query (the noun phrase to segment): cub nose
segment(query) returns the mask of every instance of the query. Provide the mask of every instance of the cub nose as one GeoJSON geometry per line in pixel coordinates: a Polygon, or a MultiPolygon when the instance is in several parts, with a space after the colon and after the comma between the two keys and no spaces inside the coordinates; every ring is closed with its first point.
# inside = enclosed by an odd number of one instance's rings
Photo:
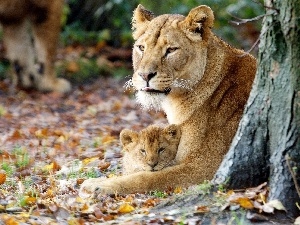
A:
{"type": "Polygon", "coordinates": [[[156,165],[157,167],[158,162],[152,161],[148,161],[147,164],[153,169],[156,165]]]}
{"type": "Polygon", "coordinates": [[[148,82],[149,81],[155,76],[156,76],[157,72],[153,72],[155,73],[138,73],[140,77],[141,75],[142,79],[148,82]]]}

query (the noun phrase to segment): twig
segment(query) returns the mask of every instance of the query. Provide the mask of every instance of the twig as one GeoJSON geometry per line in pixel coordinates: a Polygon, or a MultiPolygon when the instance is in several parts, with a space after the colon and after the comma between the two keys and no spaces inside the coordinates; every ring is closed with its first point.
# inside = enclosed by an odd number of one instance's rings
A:
{"type": "Polygon", "coordinates": [[[290,164],[291,159],[288,154],[285,156],[285,157],[287,164],[289,170],[293,179],[297,193],[300,198],[300,190],[299,186],[297,182],[297,179],[294,173],[290,164]]]}
{"type": "Polygon", "coordinates": [[[268,14],[266,14],[260,15],[253,18],[247,19],[242,19],[235,16],[229,13],[230,16],[240,21],[231,21],[229,22],[237,25],[244,24],[248,22],[257,21],[261,19],[265,16],[268,14]]]}
{"type": "Polygon", "coordinates": [[[260,40],[260,35],[251,47],[247,52],[248,53],[250,53],[258,44],[260,40]]]}

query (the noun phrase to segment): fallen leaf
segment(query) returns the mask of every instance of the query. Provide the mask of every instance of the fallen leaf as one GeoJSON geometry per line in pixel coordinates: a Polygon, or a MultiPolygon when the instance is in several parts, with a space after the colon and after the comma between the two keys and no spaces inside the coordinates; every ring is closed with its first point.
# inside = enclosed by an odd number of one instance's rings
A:
{"type": "Polygon", "coordinates": [[[294,225],[300,225],[300,216],[298,217],[297,217],[294,223],[294,225]]]}
{"type": "Polygon", "coordinates": [[[183,191],[181,187],[176,187],[174,190],[175,195],[176,194],[179,194],[183,192],[181,191],[183,191]]]}
{"type": "Polygon", "coordinates": [[[243,197],[239,198],[235,201],[237,203],[242,207],[246,209],[253,209],[254,207],[254,206],[251,200],[247,198],[243,197]]]}
{"type": "Polygon", "coordinates": [[[273,200],[272,200],[266,203],[265,205],[267,205],[273,207],[278,210],[282,210],[286,211],[286,210],[282,203],[277,199],[273,200]]]}
{"type": "Polygon", "coordinates": [[[201,213],[205,213],[210,211],[208,207],[206,206],[196,206],[196,211],[201,213]]]}
{"type": "Polygon", "coordinates": [[[90,163],[100,158],[96,157],[93,157],[91,158],[87,158],[83,160],[82,161],[83,165],[85,166],[90,163]]]}
{"type": "Polygon", "coordinates": [[[135,208],[131,205],[127,203],[125,203],[121,205],[118,210],[119,213],[129,213],[135,210],[135,208]]]}
{"type": "Polygon", "coordinates": [[[75,73],[79,71],[80,69],[80,67],[78,63],[74,61],[70,61],[67,65],[66,69],[68,72],[75,73]]]}
{"type": "Polygon", "coordinates": [[[2,172],[0,172],[0,185],[4,183],[5,183],[6,179],[6,173],[2,172]]]}
{"type": "Polygon", "coordinates": [[[262,211],[266,213],[274,213],[274,207],[271,206],[267,204],[263,204],[265,205],[262,205],[262,211]]]}

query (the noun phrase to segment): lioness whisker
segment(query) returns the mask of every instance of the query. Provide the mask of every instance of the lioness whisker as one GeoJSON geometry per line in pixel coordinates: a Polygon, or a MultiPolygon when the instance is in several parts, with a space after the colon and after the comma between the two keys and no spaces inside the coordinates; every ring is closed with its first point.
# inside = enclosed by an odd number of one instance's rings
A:
{"type": "Polygon", "coordinates": [[[192,82],[189,80],[184,79],[180,79],[176,78],[173,82],[172,85],[175,87],[181,88],[191,91],[193,90],[191,86],[192,82]]]}
{"type": "Polygon", "coordinates": [[[126,89],[124,90],[130,90],[128,89],[134,88],[132,81],[132,79],[128,79],[130,80],[126,81],[123,87],[126,89]]]}

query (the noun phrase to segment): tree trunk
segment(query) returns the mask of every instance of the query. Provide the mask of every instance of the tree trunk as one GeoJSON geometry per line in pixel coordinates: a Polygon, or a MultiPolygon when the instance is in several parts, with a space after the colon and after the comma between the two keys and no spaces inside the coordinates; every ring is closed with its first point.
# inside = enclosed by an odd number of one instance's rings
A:
{"type": "Polygon", "coordinates": [[[260,39],[258,65],[258,69],[252,90],[242,119],[231,147],[212,181],[218,184],[226,181],[231,188],[239,188],[255,186],[267,180],[270,188],[269,199],[279,199],[287,209],[289,214],[294,215],[300,214],[299,208],[297,210],[296,202],[300,203],[299,194],[296,189],[300,183],[300,61],[300,0],[265,0],[266,10],[266,15],[264,19],[260,39]]]}

